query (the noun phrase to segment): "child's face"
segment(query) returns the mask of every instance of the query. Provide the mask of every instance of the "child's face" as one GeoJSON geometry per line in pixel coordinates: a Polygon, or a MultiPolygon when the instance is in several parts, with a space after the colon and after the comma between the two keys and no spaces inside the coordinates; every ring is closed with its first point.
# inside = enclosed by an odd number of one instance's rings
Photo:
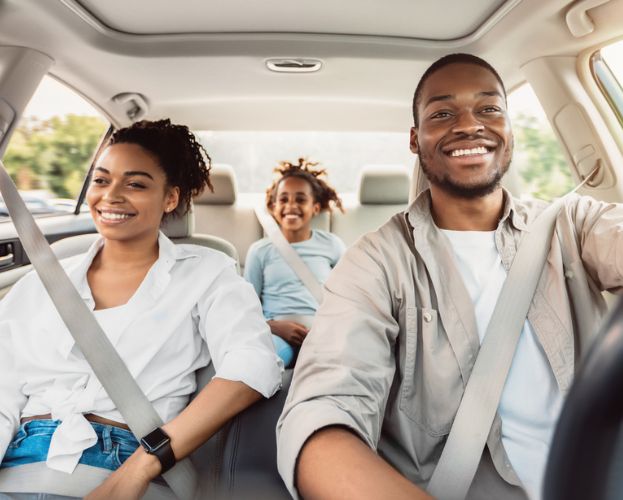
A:
{"type": "Polygon", "coordinates": [[[279,183],[274,205],[273,215],[283,230],[296,232],[309,229],[311,220],[320,210],[320,204],[315,201],[311,185],[306,180],[296,177],[288,177],[279,183]]]}

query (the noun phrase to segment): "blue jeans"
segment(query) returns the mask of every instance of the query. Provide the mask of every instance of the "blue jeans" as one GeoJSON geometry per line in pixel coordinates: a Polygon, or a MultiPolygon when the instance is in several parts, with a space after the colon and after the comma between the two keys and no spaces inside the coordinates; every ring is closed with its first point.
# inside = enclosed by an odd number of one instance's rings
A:
{"type": "MultiPolygon", "coordinates": [[[[2,461],[0,468],[12,467],[46,460],[52,436],[59,424],[60,420],[33,420],[20,425],[18,431],[9,445],[2,461]]],[[[98,441],[92,446],[84,451],[79,463],[115,471],[139,446],[138,442],[130,431],[113,426],[90,422],[98,437],[98,441]]]]}

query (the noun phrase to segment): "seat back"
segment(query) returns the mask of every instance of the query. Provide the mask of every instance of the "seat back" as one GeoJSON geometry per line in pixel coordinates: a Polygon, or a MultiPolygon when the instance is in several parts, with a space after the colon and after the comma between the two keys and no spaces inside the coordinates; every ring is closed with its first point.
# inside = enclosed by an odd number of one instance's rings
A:
{"type": "Polygon", "coordinates": [[[286,500],[291,498],[277,470],[277,455],[275,431],[278,419],[283,409],[294,370],[289,369],[284,372],[282,389],[269,399],[262,400],[248,408],[235,417],[218,432],[203,446],[193,453],[192,460],[198,467],[204,494],[210,498],[225,499],[238,499],[251,498],[261,500],[286,500]]]}
{"type": "Polygon", "coordinates": [[[331,217],[331,231],[341,238],[347,246],[351,245],[358,237],[367,232],[374,230],[384,223],[394,214],[405,209],[408,202],[410,185],[411,181],[408,169],[402,165],[368,165],[363,168],[360,175],[358,198],[355,202],[346,206],[345,213],[334,211],[331,217]]]}
{"type": "MultiPolygon", "coordinates": [[[[213,164],[210,176],[215,192],[206,191],[194,198],[194,218],[196,226],[198,232],[217,236],[233,243],[238,252],[240,261],[243,266],[248,249],[256,241],[264,237],[263,230],[254,212],[256,207],[263,207],[265,203],[265,193],[249,193],[241,194],[237,192],[237,183],[234,171],[230,165],[220,164],[213,164]]],[[[330,217],[326,211],[313,218],[312,225],[314,229],[330,230],[330,217]]]]}
{"type": "Polygon", "coordinates": [[[210,176],[214,188],[214,193],[207,190],[194,199],[194,211],[196,228],[198,232],[222,238],[232,242],[238,253],[241,262],[244,263],[249,246],[255,241],[262,238],[262,229],[254,214],[255,203],[261,201],[239,199],[237,191],[237,184],[232,166],[221,164],[213,164],[210,176]]]}

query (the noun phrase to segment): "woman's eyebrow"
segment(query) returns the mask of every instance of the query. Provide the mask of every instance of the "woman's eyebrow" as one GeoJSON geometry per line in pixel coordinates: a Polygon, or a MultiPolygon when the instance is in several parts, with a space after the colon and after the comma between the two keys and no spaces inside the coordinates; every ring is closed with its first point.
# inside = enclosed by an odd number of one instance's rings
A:
{"type": "Polygon", "coordinates": [[[153,176],[147,172],[141,171],[126,171],[125,173],[124,171],[124,176],[143,176],[147,177],[152,180],[154,180],[153,176]]]}
{"type": "MultiPolygon", "coordinates": [[[[126,171],[123,175],[127,177],[134,176],[143,176],[147,177],[152,180],[154,180],[153,176],[147,172],[143,171],[137,171],[132,170],[134,171],[126,171]]],[[[95,171],[99,171],[106,174],[110,174],[110,171],[103,167],[99,166],[94,169],[95,171]]]]}

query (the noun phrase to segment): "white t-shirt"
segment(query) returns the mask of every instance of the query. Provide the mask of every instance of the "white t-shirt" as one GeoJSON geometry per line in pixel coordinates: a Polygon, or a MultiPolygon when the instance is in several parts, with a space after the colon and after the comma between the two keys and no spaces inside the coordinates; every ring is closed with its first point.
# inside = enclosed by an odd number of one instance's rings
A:
{"type": "MultiPolygon", "coordinates": [[[[544,472],[551,440],[562,403],[562,396],[544,352],[528,321],[526,319],[503,391],[498,411],[502,420],[502,443],[510,461],[531,499],[540,499],[544,472]]],[[[467,290],[474,304],[478,332],[481,344],[483,339],[498,297],[507,275],[495,244],[495,232],[463,231],[442,230],[452,244],[457,265],[467,290]]]]}
{"type": "MultiPolygon", "coordinates": [[[[159,256],[130,300],[121,306],[94,312],[97,320],[160,417],[167,423],[183,410],[196,387],[195,371],[213,361],[217,377],[242,382],[269,398],[280,387],[283,364],[275,354],[268,327],[263,317],[258,299],[251,285],[237,274],[234,261],[221,252],[194,245],[175,245],[160,232],[159,241],[159,256]]],[[[49,414],[62,421],[52,437],[47,459],[47,467],[69,473],[73,471],[84,450],[98,441],[95,432],[83,414],[92,413],[119,422],[124,421],[62,321],[37,275],[31,272],[17,283],[0,303],[0,460],[19,425],[20,416],[49,414]]],[[[88,307],[93,310],[95,304],[86,277],[89,266],[102,245],[100,238],[86,254],[67,260],[64,265],[70,278],[88,307]]]]}

